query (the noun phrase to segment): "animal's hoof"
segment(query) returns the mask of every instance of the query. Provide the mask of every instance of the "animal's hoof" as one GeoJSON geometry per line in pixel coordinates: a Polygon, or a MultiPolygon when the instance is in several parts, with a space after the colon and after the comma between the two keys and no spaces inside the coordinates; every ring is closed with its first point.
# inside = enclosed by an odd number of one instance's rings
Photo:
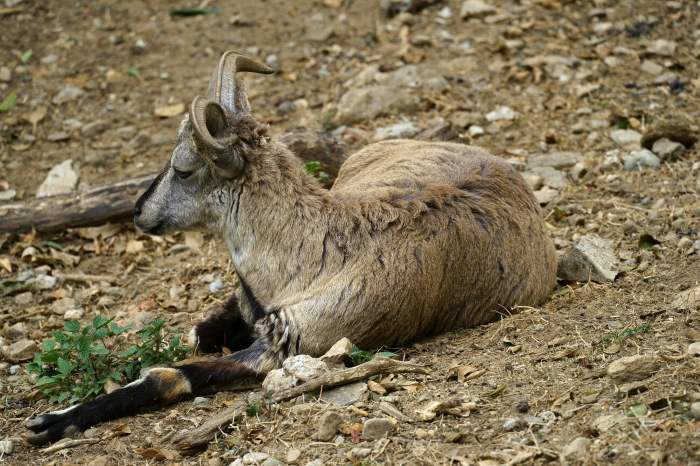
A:
{"type": "Polygon", "coordinates": [[[78,424],[76,415],[72,414],[74,407],[62,411],[58,411],[40,416],[31,419],[25,424],[28,429],[35,433],[26,437],[26,440],[30,443],[37,445],[54,442],[63,438],[72,436],[82,431],[78,424]]]}

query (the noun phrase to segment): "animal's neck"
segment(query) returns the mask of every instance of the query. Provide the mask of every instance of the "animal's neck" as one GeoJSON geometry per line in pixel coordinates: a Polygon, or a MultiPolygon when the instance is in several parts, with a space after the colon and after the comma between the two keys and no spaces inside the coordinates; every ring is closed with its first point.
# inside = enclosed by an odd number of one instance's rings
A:
{"type": "Polygon", "coordinates": [[[318,261],[325,260],[323,231],[327,231],[332,202],[330,194],[320,186],[316,180],[303,172],[300,161],[285,148],[272,142],[248,162],[244,181],[233,192],[233,202],[227,214],[224,235],[237,273],[243,278],[259,300],[266,304],[281,293],[295,292],[304,289],[319,269],[318,261]]]}

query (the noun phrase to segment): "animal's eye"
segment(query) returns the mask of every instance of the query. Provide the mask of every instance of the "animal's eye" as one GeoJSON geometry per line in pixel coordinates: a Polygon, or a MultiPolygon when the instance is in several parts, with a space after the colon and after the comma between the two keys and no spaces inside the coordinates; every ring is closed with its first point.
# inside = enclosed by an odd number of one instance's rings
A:
{"type": "Polygon", "coordinates": [[[193,173],[193,171],[180,170],[176,168],[172,167],[177,177],[183,180],[189,178],[193,173]]]}

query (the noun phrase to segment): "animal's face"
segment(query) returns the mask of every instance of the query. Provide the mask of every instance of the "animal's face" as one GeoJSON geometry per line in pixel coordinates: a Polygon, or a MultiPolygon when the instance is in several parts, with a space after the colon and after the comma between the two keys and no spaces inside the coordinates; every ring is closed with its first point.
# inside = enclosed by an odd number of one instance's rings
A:
{"type": "Polygon", "coordinates": [[[183,120],[179,128],[175,147],[167,164],[149,188],[136,202],[134,214],[134,221],[137,227],[147,233],[159,235],[173,230],[183,230],[206,227],[217,205],[212,205],[212,199],[222,199],[226,191],[226,180],[214,172],[216,168],[206,162],[198,151],[193,128],[188,114],[183,120]]]}
{"type": "Polygon", "coordinates": [[[260,143],[262,133],[250,113],[250,108],[244,88],[236,77],[237,70],[268,74],[273,70],[234,51],[229,51],[223,55],[211,80],[208,99],[197,97],[192,102],[189,113],[183,120],[178,131],[176,145],[168,163],[146,192],[137,200],[134,212],[134,221],[137,227],[150,234],[162,234],[169,231],[221,226],[231,198],[232,189],[241,183],[245,162],[244,154],[248,154],[260,143]]]}

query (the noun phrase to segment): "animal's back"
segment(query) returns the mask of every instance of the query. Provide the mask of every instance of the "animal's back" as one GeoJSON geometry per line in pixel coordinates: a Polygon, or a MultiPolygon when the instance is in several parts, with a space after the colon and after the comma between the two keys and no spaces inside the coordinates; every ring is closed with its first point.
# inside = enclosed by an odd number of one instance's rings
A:
{"type": "Polygon", "coordinates": [[[428,335],[492,320],[515,305],[536,305],[546,299],[554,285],[556,266],[554,248],[546,232],[540,209],[531,191],[522,178],[507,162],[478,148],[458,144],[395,140],[371,145],[350,156],[342,167],[332,190],[338,198],[361,207],[363,217],[376,220],[381,224],[370,236],[375,247],[368,247],[356,270],[383,291],[372,299],[354,303],[355,309],[364,308],[365,318],[349,322],[345,331],[351,331],[358,342],[370,347],[377,344],[400,344],[428,335]]]}

